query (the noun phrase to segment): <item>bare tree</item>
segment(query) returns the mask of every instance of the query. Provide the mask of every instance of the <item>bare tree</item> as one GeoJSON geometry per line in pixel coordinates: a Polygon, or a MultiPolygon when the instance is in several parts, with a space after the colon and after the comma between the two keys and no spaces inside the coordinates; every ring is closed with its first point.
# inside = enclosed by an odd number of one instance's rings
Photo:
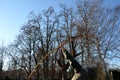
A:
{"type": "Polygon", "coordinates": [[[37,46],[37,42],[38,38],[37,39],[38,35],[37,37],[38,33],[38,28],[40,28],[32,25],[28,22],[28,23],[24,25],[21,29],[21,31],[17,38],[14,42],[14,43],[9,46],[10,48],[8,49],[8,53],[12,58],[16,65],[18,65],[18,68],[22,68],[26,71],[27,75],[29,75],[32,69],[35,64],[33,58],[34,60],[33,55],[34,54],[35,54],[38,48],[37,46]]]}
{"type": "MultiPolygon", "coordinates": [[[[62,33],[61,36],[59,36],[63,42],[64,39],[65,40],[71,40],[72,38],[72,37],[76,36],[76,30],[75,23],[75,19],[74,10],[72,8],[68,8],[64,5],[62,5],[64,4],[60,5],[61,9],[59,16],[60,14],[60,28],[59,28],[61,32],[59,33],[62,33]]],[[[77,51],[76,53],[76,49],[77,41],[73,41],[69,43],[68,43],[67,47],[70,51],[70,52],[73,56],[76,55],[77,51]]],[[[63,76],[64,74],[64,79],[68,78],[67,77],[67,74],[64,70],[63,76]]],[[[63,58],[64,61],[60,60],[64,63],[62,64],[65,64],[65,61],[63,58]]],[[[66,66],[68,64],[67,62],[66,66]]]]}
{"type": "Polygon", "coordinates": [[[2,79],[3,75],[2,74],[4,61],[5,56],[5,52],[6,48],[3,46],[3,42],[2,45],[2,47],[0,47],[0,79],[2,79]]]}
{"type": "MultiPolygon", "coordinates": [[[[58,46],[61,42],[63,42],[67,40],[70,40],[76,37],[80,37],[80,38],[70,42],[64,46],[71,54],[73,56],[79,55],[76,59],[84,66],[91,67],[92,63],[93,64],[97,65],[97,70],[99,75],[100,73],[99,79],[104,80],[105,80],[105,76],[107,76],[107,60],[114,58],[119,58],[120,46],[119,42],[120,40],[120,27],[119,29],[120,23],[120,17],[119,13],[120,11],[119,7],[117,7],[113,10],[107,9],[103,6],[102,0],[83,0],[79,0],[77,3],[77,8],[76,13],[72,8],[68,8],[64,5],[61,5],[61,11],[57,14],[52,7],[50,7],[42,12],[38,14],[33,13],[32,11],[31,13],[28,18],[29,18],[27,23],[23,25],[21,29],[20,28],[20,33],[17,37],[13,44],[10,45],[7,51],[12,58],[14,67],[14,69],[22,68],[26,71],[27,75],[29,75],[34,66],[38,64],[39,60],[43,57],[50,51],[54,48],[58,46]]],[[[61,54],[61,49],[56,52],[58,54],[51,53],[48,58],[47,56],[43,61],[37,68],[36,72],[33,78],[40,79],[44,79],[55,78],[57,77],[53,75],[57,72],[56,65],[56,59],[60,59],[62,63],[60,64],[65,64],[65,60],[61,54]]],[[[67,73],[66,71],[61,73],[59,69],[60,75],[65,75],[61,77],[64,79],[67,79],[67,73]]],[[[0,67],[2,64],[2,57],[1,60],[0,67]]]]}
{"type": "Polygon", "coordinates": [[[96,0],[89,1],[85,0],[87,1],[80,1],[77,6],[78,6],[78,14],[80,18],[79,19],[80,22],[78,24],[78,33],[83,35],[88,36],[87,38],[83,39],[85,45],[84,48],[85,50],[84,57],[86,52],[87,56],[85,57],[87,58],[85,64],[88,63],[87,65],[92,65],[90,64],[94,63],[95,59],[99,59],[97,60],[101,65],[102,63],[103,73],[102,71],[103,75],[101,78],[103,80],[105,79],[105,71],[107,76],[107,67],[106,62],[108,55],[112,53],[112,54],[116,53],[118,51],[116,51],[119,47],[118,41],[119,29],[119,19],[116,15],[116,12],[111,10],[106,9],[102,4],[103,4],[102,1],[96,0]],[[82,31],[82,33],[79,32],[82,31]],[[114,50],[114,53],[113,52],[114,50]]]}
{"type": "MultiPolygon", "coordinates": [[[[37,43],[38,41],[37,45],[38,49],[37,47],[37,52],[35,53],[33,53],[34,58],[35,62],[35,64],[37,64],[40,58],[41,58],[47,54],[45,53],[47,53],[55,47],[55,39],[56,41],[55,37],[56,39],[55,31],[56,27],[58,24],[58,19],[56,14],[55,13],[53,8],[51,7],[50,7],[46,10],[44,10],[42,14],[41,13],[41,17],[40,14],[38,15],[33,14],[32,17],[31,21],[30,19],[31,24],[38,27],[37,32],[38,30],[37,36],[36,34],[37,38],[37,43]],[[35,56],[36,54],[37,56],[37,57],[35,56]]],[[[48,71],[52,70],[54,71],[53,63],[54,57],[53,55],[50,55],[50,57],[47,57],[44,61],[43,59],[43,64],[41,65],[42,69],[42,73],[43,73],[41,78],[47,79],[49,74],[48,75],[48,71]],[[49,68],[52,67],[52,69],[49,68]]],[[[52,77],[53,76],[52,78],[54,78],[53,73],[52,77]]],[[[38,77],[40,76],[39,74],[38,77]]]]}

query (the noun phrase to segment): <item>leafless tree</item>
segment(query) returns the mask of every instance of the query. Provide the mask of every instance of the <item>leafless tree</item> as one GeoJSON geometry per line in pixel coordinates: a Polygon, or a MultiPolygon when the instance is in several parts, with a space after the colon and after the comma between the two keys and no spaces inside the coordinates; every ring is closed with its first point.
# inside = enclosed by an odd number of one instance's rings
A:
{"type": "Polygon", "coordinates": [[[4,62],[4,59],[6,55],[5,56],[5,52],[6,48],[3,46],[3,42],[2,45],[0,48],[0,78],[1,80],[3,75],[2,74],[4,62]]]}
{"type": "MultiPolygon", "coordinates": [[[[88,63],[87,65],[89,65],[93,64],[96,59],[99,59],[97,60],[100,64],[101,63],[103,70],[103,76],[100,78],[103,80],[105,79],[105,72],[107,72],[107,68],[106,61],[109,54],[114,54],[119,53],[115,50],[118,50],[119,46],[118,41],[119,30],[120,28],[118,27],[119,25],[119,18],[117,16],[116,12],[111,10],[106,9],[103,5],[103,2],[98,0],[87,1],[87,0],[85,1],[80,1],[80,4],[78,1],[78,14],[80,18],[79,17],[78,29],[78,33],[82,35],[86,36],[88,37],[83,39],[85,45],[84,48],[85,50],[84,55],[85,57],[85,53],[87,54],[86,57],[87,58],[85,64],[88,63]]],[[[107,73],[106,74],[107,76],[107,73]]]]}
{"type": "MultiPolygon", "coordinates": [[[[26,72],[29,75],[34,66],[38,64],[39,60],[43,57],[50,51],[54,48],[56,47],[62,42],[67,41],[65,40],[70,40],[76,37],[80,37],[79,38],[64,45],[65,48],[70,52],[72,56],[75,56],[79,54],[76,59],[83,65],[81,66],[93,67],[94,63],[97,67],[96,69],[100,75],[99,77],[101,80],[105,80],[105,74],[107,74],[107,62],[109,59],[118,58],[120,57],[120,43],[119,45],[120,37],[120,27],[119,29],[120,23],[120,10],[119,6],[114,9],[108,9],[104,7],[102,0],[80,0],[76,3],[77,8],[76,12],[71,8],[66,7],[65,5],[60,5],[61,9],[59,13],[57,14],[52,7],[50,7],[42,12],[38,14],[33,13],[32,11],[28,18],[28,22],[22,26],[21,30],[20,28],[20,33],[17,37],[13,44],[10,45],[7,52],[11,57],[13,61],[14,69],[21,68],[23,68],[26,72]]],[[[51,75],[51,78],[56,78],[55,77],[54,75],[56,70],[56,60],[59,59],[64,63],[61,64],[65,64],[65,60],[61,56],[61,50],[59,50],[55,53],[57,54],[51,53],[48,58],[47,56],[43,61],[36,70],[35,76],[32,78],[36,77],[36,79],[41,79],[39,78],[48,79],[50,78],[48,75],[51,75]]],[[[63,71],[63,79],[66,79],[67,74],[68,73],[63,71]]]]}

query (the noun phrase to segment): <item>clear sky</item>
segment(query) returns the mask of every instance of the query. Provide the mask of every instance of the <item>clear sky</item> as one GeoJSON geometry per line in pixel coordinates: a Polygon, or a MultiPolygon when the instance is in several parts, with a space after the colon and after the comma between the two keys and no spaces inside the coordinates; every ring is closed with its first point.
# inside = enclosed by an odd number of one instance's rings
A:
{"type": "Polygon", "coordinates": [[[75,4],[73,0],[0,0],[0,45],[3,41],[4,43],[4,45],[10,44],[10,42],[14,41],[16,35],[18,35],[20,28],[27,20],[27,17],[28,15],[31,11],[40,12],[45,9],[47,9],[47,8],[52,6],[53,7],[56,9],[59,9],[59,5],[60,3],[64,3],[68,5],[69,6],[73,5],[72,6],[74,5],[72,4],[76,5],[75,4]]]}
{"type": "MultiPolygon", "coordinates": [[[[64,3],[62,4],[66,4],[69,8],[69,6],[75,6],[76,3],[75,0],[0,0],[0,46],[3,41],[5,46],[6,45],[9,44],[14,41],[15,37],[16,36],[18,35],[20,28],[27,20],[27,17],[28,15],[31,11],[40,12],[45,9],[46,9],[51,6],[54,8],[55,8],[55,10],[59,9],[59,4],[64,3]]],[[[120,5],[120,0],[105,0],[106,5],[110,7],[112,6],[119,5],[120,5]]]]}

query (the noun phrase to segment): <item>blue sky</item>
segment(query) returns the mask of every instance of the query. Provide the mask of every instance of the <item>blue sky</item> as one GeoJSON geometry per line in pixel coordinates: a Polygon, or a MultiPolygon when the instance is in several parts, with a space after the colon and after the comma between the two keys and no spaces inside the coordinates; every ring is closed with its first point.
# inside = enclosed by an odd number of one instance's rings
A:
{"type": "Polygon", "coordinates": [[[6,45],[9,44],[14,41],[15,37],[16,36],[18,35],[20,28],[26,21],[27,23],[27,17],[28,15],[31,11],[40,12],[45,9],[46,9],[51,6],[55,8],[55,9],[59,9],[59,4],[62,3],[66,3],[67,1],[67,5],[70,6],[72,5],[73,7],[74,1],[72,0],[0,0],[0,45],[3,41],[5,46],[6,45]]]}
{"type": "MultiPolygon", "coordinates": [[[[70,6],[75,6],[75,2],[76,4],[75,0],[0,0],[0,45],[1,47],[1,43],[4,42],[4,46],[5,45],[9,44],[14,41],[15,37],[16,36],[18,35],[20,28],[26,21],[27,23],[27,17],[28,15],[31,11],[40,12],[45,9],[46,9],[51,6],[55,8],[55,10],[59,10],[59,4],[61,3],[65,4],[69,7],[70,6]]],[[[105,0],[105,4],[110,7],[112,7],[110,6],[120,5],[120,0],[105,0]]]]}

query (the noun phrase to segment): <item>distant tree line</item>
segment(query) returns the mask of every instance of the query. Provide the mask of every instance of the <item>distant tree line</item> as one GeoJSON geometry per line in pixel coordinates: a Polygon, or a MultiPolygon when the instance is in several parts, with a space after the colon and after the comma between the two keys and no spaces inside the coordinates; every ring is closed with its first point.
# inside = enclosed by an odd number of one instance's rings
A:
{"type": "MultiPolygon", "coordinates": [[[[46,10],[41,11],[43,12],[37,13],[31,12],[29,15],[28,20],[21,28],[19,33],[13,43],[12,43],[8,46],[5,48],[1,47],[0,50],[0,75],[2,72],[4,58],[3,60],[4,49],[6,54],[5,56],[10,56],[8,71],[16,71],[14,70],[22,69],[21,74],[22,76],[23,77],[27,79],[35,65],[39,62],[40,59],[44,56],[51,50],[55,48],[62,42],[66,40],[69,40],[76,36],[84,36],[80,38],[69,43],[63,46],[73,55],[75,54],[79,54],[76,58],[77,60],[82,66],[87,67],[94,67],[92,66],[97,65],[96,69],[99,75],[99,79],[102,80],[106,80],[107,77],[108,79],[107,70],[110,62],[108,61],[111,59],[119,58],[120,56],[120,7],[118,6],[114,9],[107,9],[103,4],[102,0],[79,0],[76,5],[76,9],[74,8],[67,7],[66,5],[60,5],[60,11],[56,12],[53,7],[50,7],[46,10]]],[[[67,76],[68,78],[72,72],[72,70],[62,72],[56,61],[58,60],[58,59],[64,62],[62,63],[65,64],[65,60],[60,56],[61,54],[61,50],[59,50],[55,53],[51,53],[39,66],[34,74],[31,79],[32,79],[36,78],[37,80],[42,79],[57,79],[57,78],[61,79],[63,74],[64,76],[64,80],[67,76]]],[[[18,72],[14,73],[15,74],[18,72]]]]}

